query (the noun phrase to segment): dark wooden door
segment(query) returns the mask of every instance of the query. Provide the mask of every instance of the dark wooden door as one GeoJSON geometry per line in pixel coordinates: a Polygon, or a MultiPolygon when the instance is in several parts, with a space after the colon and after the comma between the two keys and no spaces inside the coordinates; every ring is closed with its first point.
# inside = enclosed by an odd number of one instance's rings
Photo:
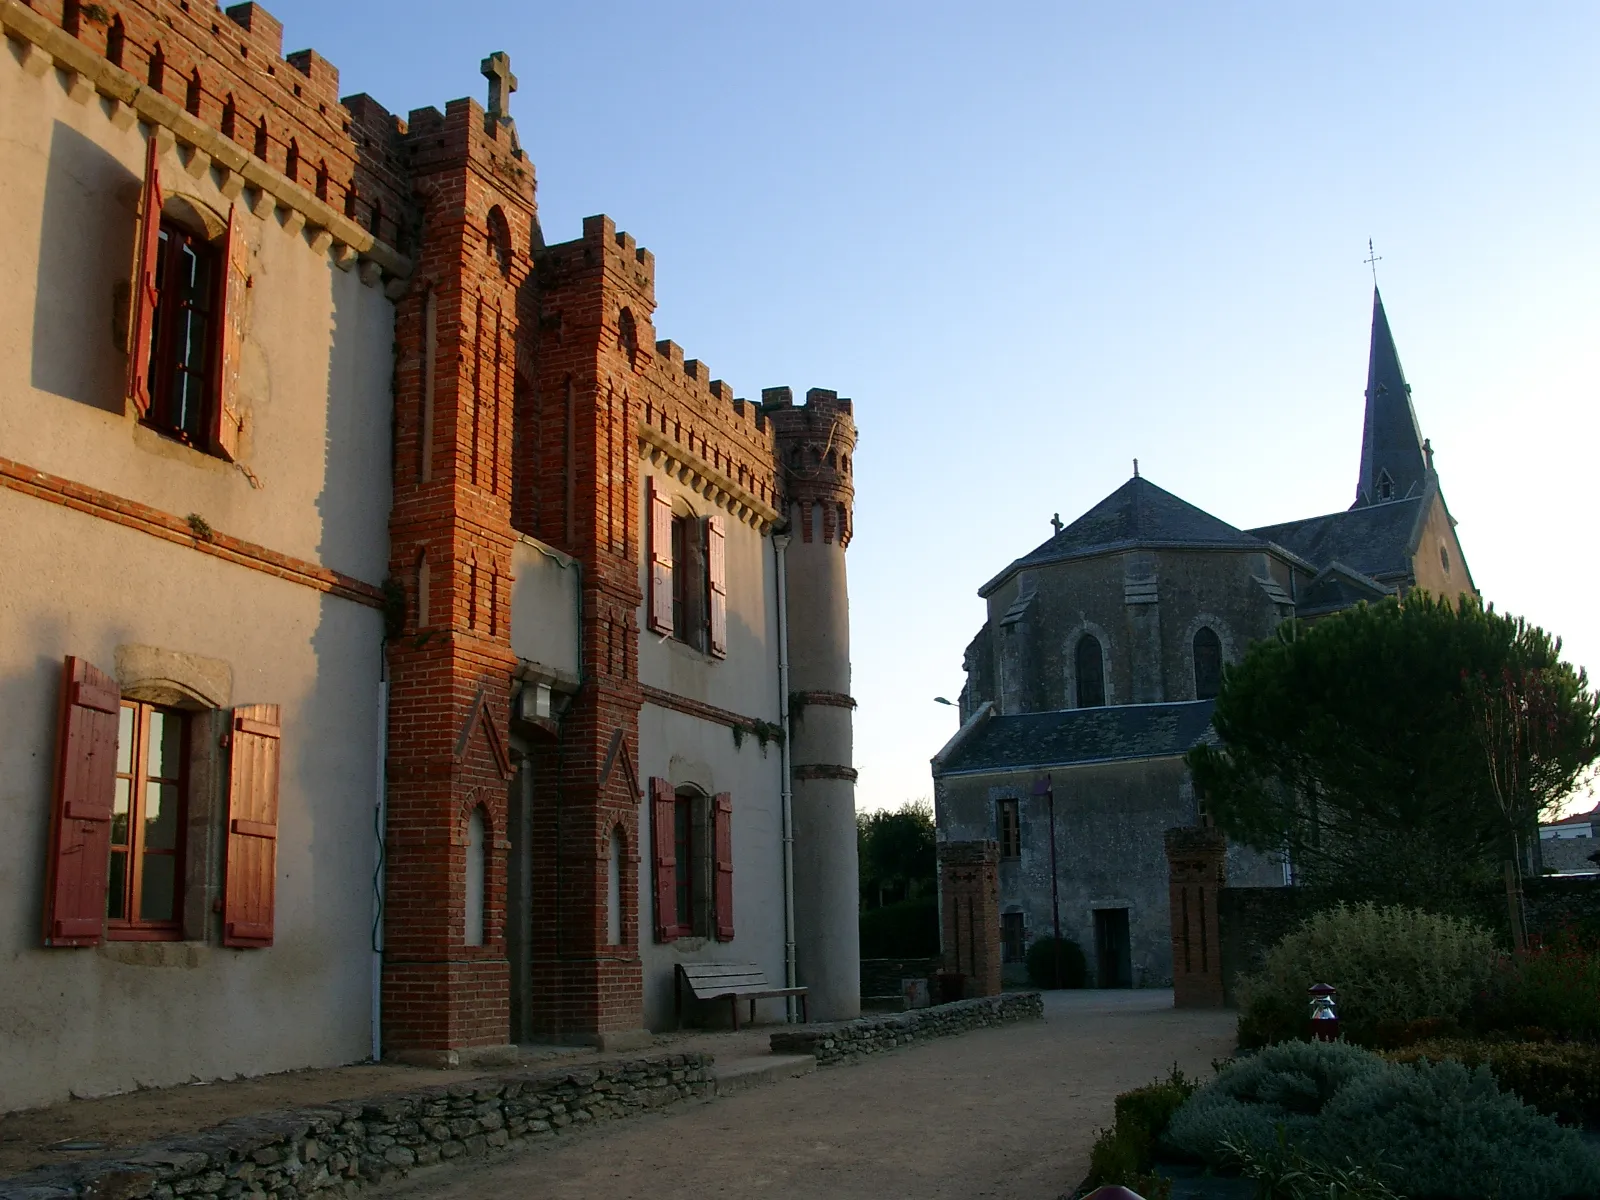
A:
{"type": "Polygon", "coordinates": [[[1132,986],[1131,949],[1129,930],[1129,911],[1125,908],[1095,910],[1096,961],[1097,965],[1096,983],[1101,988],[1123,988],[1132,986]]]}

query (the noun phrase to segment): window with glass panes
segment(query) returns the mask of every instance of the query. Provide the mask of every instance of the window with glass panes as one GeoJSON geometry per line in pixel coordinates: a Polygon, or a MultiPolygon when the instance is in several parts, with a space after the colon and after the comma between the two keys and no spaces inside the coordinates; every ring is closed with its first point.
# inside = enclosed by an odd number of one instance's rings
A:
{"type": "Polygon", "coordinates": [[[699,934],[695,928],[694,897],[694,800],[692,796],[678,795],[674,805],[674,850],[677,867],[675,883],[676,924],[684,935],[699,934]]]}
{"type": "Polygon", "coordinates": [[[203,238],[171,222],[161,222],[155,280],[158,297],[151,343],[149,389],[151,405],[147,420],[174,437],[199,447],[207,437],[214,368],[211,347],[215,339],[212,325],[218,290],[217,249],[203,238]]]}
{"type": "Polygon", "coordinates": [[[154,938],[180,936],[181,851],[186,777],[186,714],[146,703],[124,702],[120,708],[107,896],[107,931],[111,937],[154,938]]]}

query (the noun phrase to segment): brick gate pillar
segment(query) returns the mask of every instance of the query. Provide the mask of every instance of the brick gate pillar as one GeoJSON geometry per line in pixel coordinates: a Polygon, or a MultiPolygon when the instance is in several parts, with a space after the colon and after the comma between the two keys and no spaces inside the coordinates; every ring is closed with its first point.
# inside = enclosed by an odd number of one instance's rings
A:
{"type": "Polygon", "coordinates": [[[966,976],[965,997],[996,995],[1001,992],[1001,951],[998,886],[998,845],[993,841],[947,842],[939,848],[942,908],[941,937],[945,970],[966,976]]]}
{"type": "Polygon", "coordinates": [[[1166,831],[1165,843],[1169,866],[1169,894],[1175,1007],[1222,1007],[1224,1002],[1217,895],[1226,882],[1226,839],[1216,830],[1196,827],[1177,827],[1166,831]]]}

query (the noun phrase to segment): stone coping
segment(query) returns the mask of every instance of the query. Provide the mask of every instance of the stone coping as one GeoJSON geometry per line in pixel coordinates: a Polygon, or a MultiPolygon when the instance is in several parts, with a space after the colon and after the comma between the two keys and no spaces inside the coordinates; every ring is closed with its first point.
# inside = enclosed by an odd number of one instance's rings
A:
{"type": "Polygon", "coordinates": [[[771,1034],[771,1049],[774,1054],[813,1054],[819,1067],[850,1061],[920,1041],[1043,1016],[1042,992],[1022,991],[969,999],[905,1012],[867,1016],[852,1021],[790,1028],[771,1034]]]}
{"type": "Polygon", "coordinates": [[[568,1129],[658,1109],[715,1093],[711,1054],[690,1052],[539,1071],[520,1070],[360,1099],[233,1119],[196,1133],[166,1138],[83,1160],[44,1167],[0,1181],[0,1200],[54,1200],[194,1197],[203,1200],[243,1196],[350,1195],[368,1185],[391,1181],[419,1167],[459,1158],[470,1160],[507,1146],[552,1138],[568,1129]]]}

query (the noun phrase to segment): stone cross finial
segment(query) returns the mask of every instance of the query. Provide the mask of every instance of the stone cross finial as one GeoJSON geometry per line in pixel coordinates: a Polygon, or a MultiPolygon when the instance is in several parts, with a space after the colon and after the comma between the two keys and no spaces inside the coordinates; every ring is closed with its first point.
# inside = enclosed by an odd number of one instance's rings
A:
{"type": "Polygon", "coordinates": [[[1059,513],[1054,513],[1051,521],[1055,534],[1059,535],[1062,531],[1064,527],[1063,523],[1060,518],[1059,513]]]}
{"type": "Polygon", "coordinates": [[[480,71],[489,80],[489,91],[487,112],[490,117],[507,120],[510,116],[509,109],[510,95],[517,90],[518,84],[516,77],[511,73],[509,56],[505,51],[493,53],[481,62],[480,71]]]}

